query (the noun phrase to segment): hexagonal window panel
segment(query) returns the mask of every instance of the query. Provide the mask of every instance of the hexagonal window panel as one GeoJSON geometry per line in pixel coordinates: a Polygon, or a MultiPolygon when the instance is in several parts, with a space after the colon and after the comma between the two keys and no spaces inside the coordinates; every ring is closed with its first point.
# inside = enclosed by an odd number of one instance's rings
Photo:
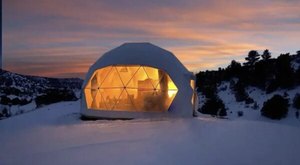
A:
{"type": "Polygon", "coordinates": [[[178,91],[176,86],[168,74],[163,70],[147,66],[133,65],[117,65],[106,67],[96,70],[85,87],[84,91],[88,109],[98,110],[121,111],[148,112],[164,112],[168,110],[178,91]]]}

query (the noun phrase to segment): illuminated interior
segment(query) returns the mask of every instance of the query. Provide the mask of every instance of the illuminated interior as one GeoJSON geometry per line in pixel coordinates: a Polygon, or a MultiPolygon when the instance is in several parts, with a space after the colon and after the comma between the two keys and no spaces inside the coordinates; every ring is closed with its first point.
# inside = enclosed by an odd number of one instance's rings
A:
{"type": "Polygon", "coordinates": [[[194,80],[190,80],[190,85],[193,91],[193,95],[192,96],[191,102],[193,106],[193,110],[195,110],[195,104],[196,98],[195,91],[196,93],[195,89],[195,85],[196,85],[194,80]]]}
{"type": "Polygon", "coordinates": [[[99,110],[128,111],[148,111],[163,112],[168,110],[178,91],[177,87],[166,72],[160,69],[146,66],[134,65],[116,65],[102,68],[95,71],[84,90],[87,105],[88,109],[99,110]]]}

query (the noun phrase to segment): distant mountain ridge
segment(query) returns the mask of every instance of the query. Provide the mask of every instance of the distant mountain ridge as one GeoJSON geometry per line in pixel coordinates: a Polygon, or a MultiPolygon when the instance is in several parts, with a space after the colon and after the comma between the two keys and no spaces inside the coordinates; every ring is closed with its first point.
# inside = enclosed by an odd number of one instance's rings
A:
{"type": "Polygon", "coordinates": [[[83,80],[79,78],[54,78],[42,77],[38,76],[24,75],[7,71],[5,70],[1,70],[0,73],[0,87],[7,87],[11,86],[22,87],[29,92],[31,91],[33,92],[37,92],[41,89],[46,88],[60,88],[77,89],[81,88],[81,87],[83,80]],[[31,87],[35,86],[35,88],[31,87]]]}
{"type": "Polygon", "coordinates": [[[1,70],[0,73],[0,118],[2,110],[10,111],[8,115],[13,115],[20,112],[17,111],[28,111],[40,106],[56,102],[63,101],[75,100],[79,98],[79,92],[82,86],[83,80],[78,78],[52,78],[36,76],[24,75],[11,72],[5,70],[1,70]],[[23,108],[21,107],[29,104],[34,104],[28,108],[23,108]]]}

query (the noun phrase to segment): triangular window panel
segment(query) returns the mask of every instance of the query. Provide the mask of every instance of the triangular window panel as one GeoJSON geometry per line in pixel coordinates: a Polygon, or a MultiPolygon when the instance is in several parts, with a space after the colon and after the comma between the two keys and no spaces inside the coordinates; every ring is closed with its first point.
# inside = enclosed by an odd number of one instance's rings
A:
{"type": "Polygon", "coordinates": [[[147,75],[145,71],[142,67],[140,67],[133,76],[127,85],[127,88],[132,89],[153,89],[153,85],[151,81],[147,75]]]}
{"type": "Polygon", "coordinates": [[[102,95],[102,93],[103,93],[101,89],[99,91],[98,89],[99,98],[97,100],[99,104],[99,109],[107,109],[105,101],[102,95]]]}
{"type": "Polygon", "coordinates": [[[125,88],[118,88],[116,89],[101,89],[101,93],[106,106],[108,110],[112,110],[115,105],[118,101],[121,94],[124,89],[125,88]]]}
{"type": "Polygon", "coordinates": [[[84,90],[86,103],[88,108],[91,108],[91,106],[93,99],[91,93],[91,89],[86,89],[84,90]]]}
{"type": "Polygon", "coordinates": [[[168,76],[164,71],[160,70],[158,71],[159,77],[159,81],[156,85],[155,83],[155,88],[161,90],[167,90],[168,88],[168,76]]]}
{"type": "Polygon", "coordinates": [[[91,89],[91,95],[94,100],[96,96],[97,95],[97,91],[99,90],[96,89],[91,89]]]}
{"type": "Polygon", "coordinates": [[[122,93],[125,93],[124,89],[119,93],[121,94],[117,97],[114,97],[113,102],[114,105],[113,105],[111,109],[114,110],[116,110],[116,105],[118,105],[120,101],[120,96],[121,98],[122,93]]]}
{"type": "Polygon", "coordinates": [[[131,95],[129,95],[127,91],[126,92],[126,88],[121,94],[118,100],[118,101],[113,109],[116,110],[135,110],[135,108],[131,97],[134,97],[131,95]]]}
{"type": "Polygon", "coordinates": [[[96,71],[98,76],[98,81],[100,87],[103,82],[105,78],[106,80],[106,78],[113,68],[112,66],[108,66],[108,67],[103,68],[96,71]]]}
{"type": "Polygon", "coordinates": [[[166,109],[168,110],[176,95],[178,91],[176,90],[169,90],[168,93],[168,98],[165,103],[166,105],[166,109]]]}
{"type": "Polygon", "coordinates": [[[170,77],[170,76],[167,75],[168,83],[168,89],[171,90],[178,90],[178,89],[175,84],[170,77]]]}
{"type": "Polygon", "coordinates": [[[98,90],[92,90],[93,101],[92,102],[91,108],[94,109],[98,109],[99,107],[99,101],[101,101],[101,96],[98,90]]]}
{"type": "Polygon", "coordinates": [[[91,89],[98,89],[99,86],[97,77],[97,73],[95,74],[94,75],[91,80],[91,89]]]}
{"type": "Polygon", "coordinates": [[[143,91],[143,95],[141,95],[142,102],[140,103],[144,104],[142,106],[142,110],[145,111],[164,111],[166,110],[166,106],[165,101],[168,99],[167,94],[162,92],[163,91],[157,90],[152,90],[154,91],[144,92],[143,91]]]}
{"type": "Polygon", "coordinates": [[[135,106],[135,102],[139,101],[138,100],[138,89],[132,89],[126,88],[126,92],[128,96],[127,95],[128,99],[128,103],[130,101],[132,105],[134,108],[134,109],[138,108],[135,106]]]}
{"type": "Polygon", "coordinates": [[[173,89],[169,89],[168,92],[168,97],[170,98],[174,98],[178,91],[178,90],[173,89]]]}
{"type": "Polygon", "coordinates": [[[159,71],[161,70],[155,68],[144,66],[143,68],[145,71],[148,77],[151,81],[152,84],[154,88],[156,87],[160,79],[159,75],[159,71]]]}
{"type": "Polygon", "coordinates": [[[118,72],[116,68],[114,66],[109,73],[108,73],[103,82],[101,85],[101,87],[102,89],[107,88],[107,89],[110,88],[124,88],[123,82],[121,80],[118,72]]]}
{"type": "Polygon", "coordinates": [[[170,77],[166,74],[162,74],[160,81],[156,86],[156,89],[163,90],[176,90],[176,91],[178,90],[176,86],[170,77]]]}
{"type": "MultiPolygon", "coordinates": [[[[114,68],[116,68],[118,72],[121,79],[121,80],[125,86],[128,85],[129,85],[129,81],[131,80],[134,75],[138,70],[140,66],[117,66],[114,68]]],[[[131,84],[132,86],[134,85],[132,84],[131,84]]]]}

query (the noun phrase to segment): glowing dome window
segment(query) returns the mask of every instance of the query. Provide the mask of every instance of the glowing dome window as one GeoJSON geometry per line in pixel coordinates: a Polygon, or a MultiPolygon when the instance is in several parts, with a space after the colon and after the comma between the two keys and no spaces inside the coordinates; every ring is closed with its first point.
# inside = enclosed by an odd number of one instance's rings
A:
{"type": "Polygon", "coordinates": [[[136,65],[116,65],[102,68],[95,71],[84,90],[87,106],[88,109],[99,110],[128,111],[148,111],[163,112],[168,110],[178,91],[178,89],[169,76],[165,71],[152,67],[136,65]]]}

